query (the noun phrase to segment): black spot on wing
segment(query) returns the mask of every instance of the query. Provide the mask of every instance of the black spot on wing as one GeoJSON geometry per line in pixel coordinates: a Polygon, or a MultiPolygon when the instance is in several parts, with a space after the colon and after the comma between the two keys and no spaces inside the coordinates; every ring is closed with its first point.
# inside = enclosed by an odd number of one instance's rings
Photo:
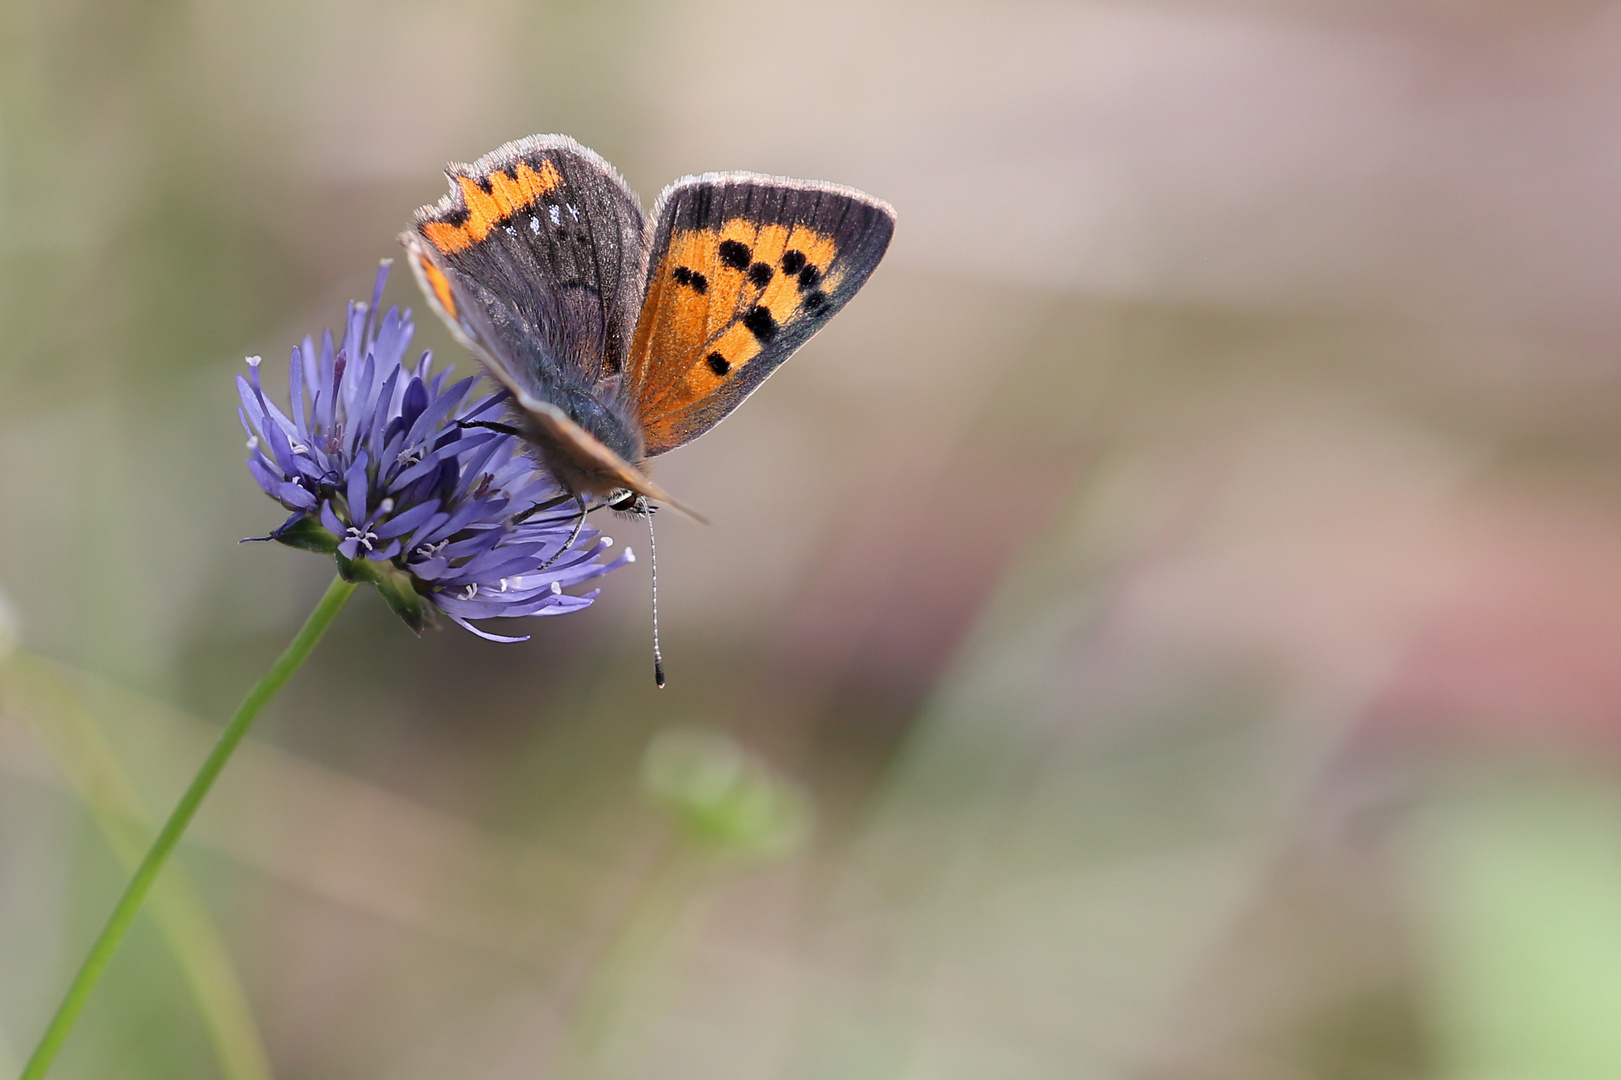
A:
{"type": "Polygon", "coordinates": [[[763,262],[755,262],[749,267],[748,274],[751,283],[757,287],[763,288],[769,283],[774,275],[774,271],[771,266],[763,262]]]}
{"type": "Polygon", "coordinates": [[[798,289],[803,292],[813,289],[821,282],[822,273],[817,267],[808,265],[800,271],[798,278],[798,289]]]}
{"type": "Polygon", "coordinates": [[[768,343],[777,335],[778,325],[770,309],[761,305],[755,305],[742,319],[743,324],[762,345],[768,343]]]}
{"type": "Polygon", "coordinates": [[[813,316],[820,314],[829,304],[829,297],[819,289],[805,295],[802,300],[802,306],[807,313],[813,316]]]}
{"type": "Polygon", "coordinates": [[[706,294],[708,287],[708,281],[706,276],[700,272],[683,266],[677,266],[672,272],[672,277],[678,284],[692,288],[699,295],[706,294]]]}
{"type": "Polygon", "coordinates": [[[719,246],[718,253],[722,262],[735,269],[744,270],[749,266],[752,259],[751,249],[747,245],[735,240],[725,240],[719,246]]]}
{"type": "Polygon", "coordinates": [[[725,376],[731,370],[731,364],[720,352],[712,352],[706,358],[706,362],[711,371],[717,376],[725,376]]]}
{"type": "Polygon", "coordinates": [[[468,209],[464,206],[454,206],[438,215],[436,219],[455,227],[460,227],[466,222],[470,215],[468,209]]]}
{"type": "Polygon", "coordinates": [[[787,250],[779,261],[783,272],[791,275],[799,273],[806,266],[807,260],[805,254],[797,250],[787,250]]]}

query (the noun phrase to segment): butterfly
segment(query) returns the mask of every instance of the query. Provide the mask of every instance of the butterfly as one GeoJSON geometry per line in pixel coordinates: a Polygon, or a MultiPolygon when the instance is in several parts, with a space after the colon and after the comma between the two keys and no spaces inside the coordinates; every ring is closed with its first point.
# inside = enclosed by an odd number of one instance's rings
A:
{"type": "Polygon", "coordinates": [[[743,172],[710,173],[682,178],[664,189],[649,219],[619,173],[599,155],[564,135],[537,135],[508,143],[473,163],[447,165],[450,194],[416,212],[414,226],[400,237],[422,292],[453,333],[510,395],[515,427],[584,512],[587,496],[618,509],[647,509],[647,499],[694,514],[648,478],[646,460],[686,444],[718,424],[852,298],[882,259],[893,232],[894,211],[887,203],[850,187],[743,172]]]}

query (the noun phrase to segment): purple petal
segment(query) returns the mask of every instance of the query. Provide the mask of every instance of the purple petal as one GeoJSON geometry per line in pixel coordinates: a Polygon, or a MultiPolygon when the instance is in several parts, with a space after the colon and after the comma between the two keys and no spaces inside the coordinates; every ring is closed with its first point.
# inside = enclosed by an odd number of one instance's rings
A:
{"type": "Polygon", "coordinates": [[[380,264],[375,280],[373,294],[367,310],[368,316],[365,340],[367,351],[372,351],[372,344],[375,340],[379,325],[378,315],[382,296],[392,261],[384,258],[380,264]]]}
{"type": "Polygon", "coordinates": [[[414,530],[432,517],[438,512],[439,502],[435,499],[411,507],[378,526],[374,530],[380,538],[386,539],[403,535],[414,530]]]}
{"type": "Polygon", "coordinates": [[[256,456],[247,459],[247,466],[256,481],[266,494],[274,497],[280,486],[285,480],[274,472],[256,456]]]}
{"type": "Polygon", "coordinates": [[[425,383],[419,378],[412,378],[406,386],[400,410],[400,414],[409,429],[427,408],[430,400],[425,383]]]}
{"type": "Polygon", "coordinates": [[[449,519],[449,515],[441,512],[434,515],[420,527],[416,534],[407,542],[407,546],[414,550],[427,542],[426,538],[449,519]]]}
{"type": "Polygon", "coordinates": [[[306,431],[304,362],[301,352],[295,345],[292,351],[289,363],[289,375],[290,407],[294,424],[299,431],[306,431]]]}
{"type": "Polygon", "coordinates": [[[369,516],[369,510],[367,504],[367,467],[370,461],[363,451],[358,455],[345,476],[350,515],[353,521],[358,524],[367,520],[369,516]]]}
{"type": "Polygon", "coordinates": [[[469,377],[438,396],[415,422],[407,439],[409,445],[422,440],[428,430],[438,425],[465,396],[475,380],[469,377]]]}
{"type": "Polygon", "coordinates": [[[274,497],[290,508],[306,511],[315,510],[318,500],[308,490],[297,484],[290,482],[286,482],[279,485],[274,497]]]}
{"type": "Polygon", "coordinates": [[[330,502],[322,500],[320,511],[320,519],[323,526],[335,536],[343,536],[347,530],[345,526],[337,517],[330,502]]]}
{"type": "Polygon", "coordinates": [[[530,640],[529,636],[514,637],[497,635],[481,630],[462,618],[451,615],[452,620],[473,634],[489,641],[500,643],[515,643],[530,640]]]}

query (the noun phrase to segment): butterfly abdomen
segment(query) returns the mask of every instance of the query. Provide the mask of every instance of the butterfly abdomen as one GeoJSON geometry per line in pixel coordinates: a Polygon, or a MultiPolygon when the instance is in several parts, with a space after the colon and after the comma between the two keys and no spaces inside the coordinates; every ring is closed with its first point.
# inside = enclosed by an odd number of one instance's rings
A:
{"type": "MultiPolygon", "coordinates": [[[[546,399],[588,434],[624,461],[640,464],[645,455],[639,427],[628,416],[616,398],[604,399],[582,388],[551,387],[546,399]]],[[[589,457],[580,455],[578,446],[562,445],[550,430],[522,409],[517,409],[517,417],[520,429],[528,441],[540,451],[541,461],[559,482],[573,492],[591,495],[604,495],[622,488],[624,483],[610,470],[595,468],[589,457]]]]}

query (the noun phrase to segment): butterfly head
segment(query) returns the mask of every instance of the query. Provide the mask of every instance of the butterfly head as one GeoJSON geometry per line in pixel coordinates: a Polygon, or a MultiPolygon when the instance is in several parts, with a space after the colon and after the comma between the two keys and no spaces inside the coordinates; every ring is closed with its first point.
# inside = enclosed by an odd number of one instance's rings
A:
{"type": "Polygon", "coordinates": [[[648,502],[646,498],[628,489],[620,488],[605,495],[602,504],[615,513],[627,518],[642,517],[650,517],[659,509],[656,505],[648,502]]]}

